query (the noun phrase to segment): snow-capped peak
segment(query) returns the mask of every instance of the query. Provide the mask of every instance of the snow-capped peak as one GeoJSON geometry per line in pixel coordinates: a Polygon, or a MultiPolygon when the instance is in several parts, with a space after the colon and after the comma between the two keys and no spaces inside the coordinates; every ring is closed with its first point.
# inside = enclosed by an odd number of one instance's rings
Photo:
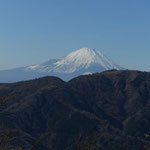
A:
{"type": "Polygon", "coordinates": [[[80,75],[87,75],[92,74],[97,72],[101,72],[114,69],[120,70],[123,69],[114,63],[109,59],[102,54],[101,52],[96,49],[84,48],[80,49],[72,52],[66,56],[60,59],[53,59],[43,62],[45,63],[39,64],[35,64],[30,66],[17,68],[9,70],[5,70],[1,72],[0,76],[0,80],[3,82],[15,82],[23,80],[28,80],[45,76],[56,76],[66,81],[68,81],[71,79],[80,75]]]}
{"type": "Polygon", "coordinates": [[[99,65],[105,69],[107,70],[112,69],[120,69],[114,63],[107,58],[100,52],[96,49],[85,48],[81,48],[81,49],[75,51],[69,54],[65,57],[59,61],[55,63],[55,69],[59,72],[63,71],[66,72],[71,73],[76,71],[82,68],[84,68],[86,69],[95,64],[99,65]]]}
{"type": "Polygon", "coordinates": [[[120,67],[116,65],[110,60],[106,57],[99,51],[96,49],[85,48],[81,48],[81,49],[74,51],[69,54],[61,59],[53,61],[49,61],[40,65],[29,66],[27,69],[27,70],[31,70],[40,72],[44,72],[61,73],[72,73],[81,72],[81,74],[83,74],[87,72],[98,72],[112,69],[116,69],[119,70],[120,68],[120,67]]]}

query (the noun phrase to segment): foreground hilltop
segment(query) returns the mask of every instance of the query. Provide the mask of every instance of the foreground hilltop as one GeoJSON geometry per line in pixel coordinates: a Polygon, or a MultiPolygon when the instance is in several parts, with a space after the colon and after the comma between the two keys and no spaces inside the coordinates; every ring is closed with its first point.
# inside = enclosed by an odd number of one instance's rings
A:
{"type": "Polygon", "coordinates": [[[0,72],[0,82],[15,82],[23,80],[27,80],[41,77],[46,76],[57,76],[62,79],[66,81],[83,74],[91,74],[97,72],[102,72],[108,70],[116,69],[118,70],[123,69],[117,65],[111,61],[111,60],[106,57],[99,51],[95,49],[85,48],[81,48],[81,49],[74,51],[70,53],[66,56],[60,59],[56,59],[47,61],[41,64],[37,64],[25,67],[1,71],[0,72]]]}
{"type": "Polygon", "coordinates": [[[128,150],[149,150],[150,146],[150,73],[135,71],[119,71],[113,70],[110,71],[77,77],[68,82],[66,82],[56,77],[46,77],[29,81],[10,84],[0,84],[0,150],[10,150],[14,149],[19,150],[128,150]]]}

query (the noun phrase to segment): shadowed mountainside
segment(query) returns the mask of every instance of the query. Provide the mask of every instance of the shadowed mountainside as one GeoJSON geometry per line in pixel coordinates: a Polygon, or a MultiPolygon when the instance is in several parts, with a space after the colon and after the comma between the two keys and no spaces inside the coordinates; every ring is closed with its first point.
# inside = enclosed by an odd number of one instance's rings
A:
{"type": "Polygon", "coordinates": [[[0,84],[0,150],[78,150],[150,150],[150,73],[135,71],[119,71],[114,70],[110,71],[77,77],[68,82],[67,83],[56,77],[46,77],[29,81],[7,84],[0,84]]]}

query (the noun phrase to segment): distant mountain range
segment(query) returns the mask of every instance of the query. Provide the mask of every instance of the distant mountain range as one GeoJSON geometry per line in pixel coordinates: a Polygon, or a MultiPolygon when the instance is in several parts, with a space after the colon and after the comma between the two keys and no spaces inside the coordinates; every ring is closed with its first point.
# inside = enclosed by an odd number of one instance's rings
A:
{"type": "Polygon", "coordinates": [[[77,76],[86,74],[90,74],[103,71],[115,69],[118,70],[123,69],[123,68],[117,65],[112,61],[103,55],[102,53],[95,49],[86,48],[82,48],[82,49],[77,50],[60,59],[58,59],[50,60],[44,63],[40,64],[33,65],[25,67],[17,68],[8,70],[0,71],[0,82],[14,82],[23,80],[27,80],[41,77],[46,76],[56,76],[62,79],[67,81],[77,76]]]}
{"type": "Polygon", "coordinates": [[[113,70],[95,74],[77,77],[68,82],[66,82],[56,77],[46,77],[34,80],[10,84],[0,84],[0,150],[150,150],[150,73],[135,71],[119,71],[113,70]]]}

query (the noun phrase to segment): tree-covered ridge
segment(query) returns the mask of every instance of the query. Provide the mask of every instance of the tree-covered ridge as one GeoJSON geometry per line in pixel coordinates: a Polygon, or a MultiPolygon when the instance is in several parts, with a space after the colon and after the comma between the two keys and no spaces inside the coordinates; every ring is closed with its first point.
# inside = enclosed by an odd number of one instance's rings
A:
{"type": "Polygon", "coordinates": [[[65,82],[58,78],[54,77],[47,77],[24,82],[20,82],[11,84],[0,84],[0,148],[4,150],[6,149],[17,150],[149,150],[150,148],[150,73],[135,71],[119,71],[113,70],[105,72],[91,75],[80,76],[68,82],[65,82]]]}

